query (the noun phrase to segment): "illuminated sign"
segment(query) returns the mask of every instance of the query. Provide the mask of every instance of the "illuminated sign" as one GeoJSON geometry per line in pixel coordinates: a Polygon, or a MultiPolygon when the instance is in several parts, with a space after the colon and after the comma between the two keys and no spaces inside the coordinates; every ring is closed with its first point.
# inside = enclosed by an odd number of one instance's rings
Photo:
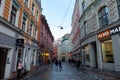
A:
{"type": "Polygon", "coordinates": [[[105,31],[98,33],[97,38],[99,39],[97,40],[105,39],[110,37],[110,30],[105,30],[105,31]]]}
{"type": "Polygon", "coordinates": [[[118,27],[111,28],[110,30],[110,34],[113,35],[120,33],[120,27],[116,26],[118,27]]]}

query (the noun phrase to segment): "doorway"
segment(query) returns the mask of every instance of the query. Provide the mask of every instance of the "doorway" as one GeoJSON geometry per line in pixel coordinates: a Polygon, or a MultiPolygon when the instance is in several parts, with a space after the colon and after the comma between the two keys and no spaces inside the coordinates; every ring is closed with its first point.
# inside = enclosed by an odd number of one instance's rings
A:
{"type": "Polygon", "coordinates": [[[97,53],[97,49],[96,42],[92,43],[94,51],[95,63],[95,68],[98,68],[98,64],[97,53]]]}
{"type": "Polygon", "coordinates": [[[5,70],[6,62],[7,55],[8,51],[8,49],[4,48],[0,48],[0,66],[1,64],[0,69],[0,79],[3,79],[4,77],[5,70]]]}

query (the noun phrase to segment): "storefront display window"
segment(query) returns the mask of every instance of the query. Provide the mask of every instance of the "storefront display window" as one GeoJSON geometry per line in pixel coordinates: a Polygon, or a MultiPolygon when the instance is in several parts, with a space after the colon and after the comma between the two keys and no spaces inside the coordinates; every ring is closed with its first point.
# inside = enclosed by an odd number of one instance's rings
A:
{"type": "Polygon", "coordinates": [[[106,41],[105,41],[101,43],[102,47],[102,52],[103,62],[108,63],[114,63],[113,55],[112,44],[112,40],[108,40],[106,41]]]}
{"type": "Polygon", "coordinates": [[[35,65],[34,64],[35,54],[35,50],[32,51],[31,60],[31,66],[35,65]]]}
{"type": "Polygon", "coordinates": [[[90,55],[89,46],[87,46],[89,45],[85,46],[85,49],[86,61],[90,61],[90,55]]]}

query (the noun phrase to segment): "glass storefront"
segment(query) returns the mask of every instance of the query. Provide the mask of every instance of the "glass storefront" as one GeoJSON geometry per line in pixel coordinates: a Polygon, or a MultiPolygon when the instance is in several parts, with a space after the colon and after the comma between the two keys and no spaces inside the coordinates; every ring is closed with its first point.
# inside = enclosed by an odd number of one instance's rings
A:
{"type": "Polygon", "coordinates": [[[89,46],[88,45],[84,47],[86,59],[86,61],[88,61],[89,63],[90,59],[90,55],[89,46]]]}
{"type": "Polygon", "coordinates": [[[103,41],[101,44],[102,50],[102,54],[103,62],[106,63],[114,63],[113,53],[112,46],[112,40],[106,40],[108,41],[103,41]]]}

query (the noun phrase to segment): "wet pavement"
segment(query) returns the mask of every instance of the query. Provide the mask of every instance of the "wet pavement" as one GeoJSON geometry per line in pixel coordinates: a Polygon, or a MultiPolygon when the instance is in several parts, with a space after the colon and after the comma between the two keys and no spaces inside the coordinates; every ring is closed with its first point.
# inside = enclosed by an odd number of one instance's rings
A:
{"type": "Polygon", "coordinates": [[[63,63],[63,67],[62,70],[56,69],[57,68],[53,65],[55,64],[51,65],[43,70],[30,77],[24,80],[113,80],[109,78],[104,76],[93,73],[87,72],[82,72],[80,69],[79,71],[74,67],[71,65],[67,63],[63,63]]]}

